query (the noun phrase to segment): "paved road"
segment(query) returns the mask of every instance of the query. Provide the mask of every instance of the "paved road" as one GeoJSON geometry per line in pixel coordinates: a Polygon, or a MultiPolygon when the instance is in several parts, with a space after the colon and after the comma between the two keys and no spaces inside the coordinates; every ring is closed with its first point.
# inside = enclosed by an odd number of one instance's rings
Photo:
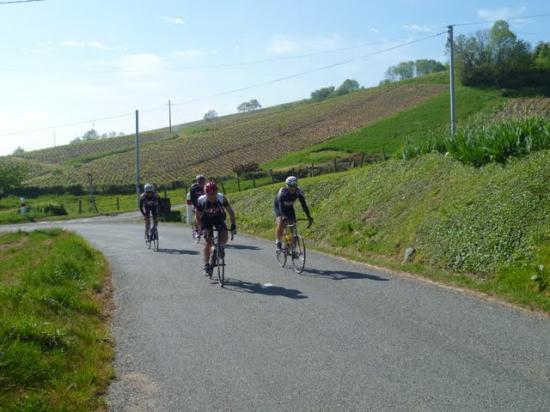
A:
{"type": "Polygon", "coordinates": [[[550,320],[426,283],[369,270],[365,267],[314,253],[309,254],[309,269],[301,275],[277,266],[272,253],[272,243],[238,235],[227,254],[229,284],[224,290],[200,274],[201,258],[187,228],[171,225],[160,226],[161,251],[157,253],[143,249],[141,224],[120,222],[121,218],[101,218],[61,224],[81,233],[105,253],[111,263],[114,275],[116,309],[113,330],[116,341],[116,367],[118,378],[110,387],[108,398],[112,411],[195,411],[230,410],[234,411],[307,410],[337,411],[344,410],[448,410],[541,411],[550,409],[550,320]]]}

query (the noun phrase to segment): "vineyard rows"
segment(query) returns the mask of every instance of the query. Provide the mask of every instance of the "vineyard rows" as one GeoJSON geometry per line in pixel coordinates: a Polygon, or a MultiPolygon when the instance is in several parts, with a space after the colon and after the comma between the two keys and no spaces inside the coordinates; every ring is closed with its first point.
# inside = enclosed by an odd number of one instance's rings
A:
{"type": "MultiPolygon", "coordinates": [[[[251,161],[261,163],[353,130],[430,99],[444,90],[446,86],[435,84],[412,84],[393,87],[364,90],[342,97],[329,99],[319,103],[285,105],[259,112],[222,118],[213,122],[198,122],[186,125],[180,129],[180,137],[151,142],[142,146],[142,180],[164,183],[187,179],[199,172],[214,175],[229,174],[234,166],[251,161]]],[[[129,151],[103,157],[75,168],[65,168],[61,174],[49,174],[31,179],[28,184],[35,186],[86,184],[88,174],[92,173],[96,184],[130,184],[134,178],[134,153],[129,151]]]]}

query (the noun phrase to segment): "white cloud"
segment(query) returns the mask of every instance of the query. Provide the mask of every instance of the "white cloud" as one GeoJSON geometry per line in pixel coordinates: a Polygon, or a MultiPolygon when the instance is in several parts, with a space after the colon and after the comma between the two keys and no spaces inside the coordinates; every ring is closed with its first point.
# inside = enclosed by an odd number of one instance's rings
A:
{"type": "Polygon", "coordinates": [[[370,28],[370,30],[372,33],[379,34],[380,32],[381,31],[377,28],[370,28]]]}
{"type": "Polygon", "coordinates": [[[51,52],[55,50],[54,43],[50,41],[46,41],[48,42],[39,42],[35,47],[31,48],[24,48],[23,51],[26,52],[36,54],[45,54],[51,52]]]}
{"type": "Polygon", "coordinates": [[[298,49],[299,47],[298,43],[291,39],[285,35],[278,35],[272,37],[270,45],[267,50],[271,53],[282,54],[292,52],[298,49]]]}
{"type": "Polygon", "coordinates": [[[182,25],[186,23],[186,20],[180,17],[177,17],[163,16],[162,19],[165,23],[171,24],[182,25]]]}
{"type": "Polygon", "coordinates": [[[148,75],[162,72],[165,67],[165,61],[159,56],[152,53],[140,53],[138,54],[131,54],[123,56],[118,62],[118,66],[123,73],[127,74],[148,75]]]}
{"type": "Polygon", "coordinates": [[[477,9],[477,16],[482,19],[490,21],[499,20],[505,20],[516,17],[520,15],[525,11],[526,7],[521,7],[513,9],[506,7],[500,7],[502,8],[490,9],[477,9]]]}
{"type": "Polygon", "coordinates": [[[420,33],[424,32],[425,33],[430,32],[433,30],[429,27],[424,25],[410,24],[411,25],[406,25],[402,26],[402,28],[410,32],[416,33],[420,33]]]}
{"type": "Polygon", "coordinates": [[[216,54],[218,52],[216,49],[206,50],[191,49],[187,49],[185,50],[178,50],[173,52],[172,54],[177,57],[190,58],[196,57],[199,56],[216,54]]]}
{"type": "Polygon", "coordinates": [[[123,50],[126,48],[119,46],[108,46],[98,41],[83,41],[71,40],[67,40],[59,43],[59,47],[82,48],[88,48],[102,50],[123,50]]]}

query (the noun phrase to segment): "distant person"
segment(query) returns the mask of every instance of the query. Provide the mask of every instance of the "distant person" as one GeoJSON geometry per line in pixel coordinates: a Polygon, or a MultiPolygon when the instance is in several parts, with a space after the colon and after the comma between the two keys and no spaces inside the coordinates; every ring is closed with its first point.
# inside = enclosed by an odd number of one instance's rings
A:
{"type": "MultiPolygon", "coordinates": [[[[190,191],[190,198],[193,208],[193,216],[195,212],[198,200],[204,193],[204,188],[206,183],[206,179],[204,175],[200,174],[196,176],[196,182],[191,186],[190,191]]],[[[192,231],[193,230],[197,237],[197,244],[200,240],[201,235],[199,231],[197,223],[195,218],[192,231]]]]}
{"type": "Polygon", "coordinates": [[[207,277],[213,273],[213,265],[211,262],[211,254],[213,247],[213,229],[216,228],[219,232],[219,239],[224,246],[228,240],[228,232],[226,222],[226,210],[229,214],[231,222],[231,232],[236,234],[235,214],[226,197],[217,191],[217,184],[212,181],[205,185],[205,194],[198,199],[195,211],[195,216],[198,227],[204,236],[206,243],[204,250],[204,273],[207,277]]]}
{"type": "Polygon", "coordinates": [[[153,220],[153,227],[156,228],[158,224],[158,216],[159,212],[160,198],[158,194],[155,190],[153,184],[148,183],[144,185],[144,193],[140,196],[139,207],[145,221],[145,238],[147,239],[149,234],[150,226],[150,218],[152,214],[153,220]]]}
{"type": "Polygon", "coordinates": [[[295,201],[299,200],[304,211],[308,219],[308,227],[312,224],[313,220],[308,207],[304,196],[298,185],[297,178],[293,176],[289,176],[285,181],[286,187],[282,187],[277,194],[274,201],[274,213],[276,217],[276,248],[281,251],[282,245],[282,239],[286,220],[287,223],[296,223],[296,216],[294,206],[295,201]]]}

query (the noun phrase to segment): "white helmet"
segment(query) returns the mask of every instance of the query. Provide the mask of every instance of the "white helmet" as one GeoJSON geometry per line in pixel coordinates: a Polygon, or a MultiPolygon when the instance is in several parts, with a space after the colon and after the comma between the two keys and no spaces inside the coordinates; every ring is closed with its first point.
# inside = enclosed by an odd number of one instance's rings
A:
{"type": "Polygon", "coordinates": [[[294,176],[289,176],[285,181],[286,185],[289,187],[295,187],[298,185],[297,178],[294,176]]]}
{"type": "Polygon", "coordinates": [[[147,192],[153,192],[154,190],[154,186],[152,184],[148,183],[144,185],[144,191],[147,192]]]}

